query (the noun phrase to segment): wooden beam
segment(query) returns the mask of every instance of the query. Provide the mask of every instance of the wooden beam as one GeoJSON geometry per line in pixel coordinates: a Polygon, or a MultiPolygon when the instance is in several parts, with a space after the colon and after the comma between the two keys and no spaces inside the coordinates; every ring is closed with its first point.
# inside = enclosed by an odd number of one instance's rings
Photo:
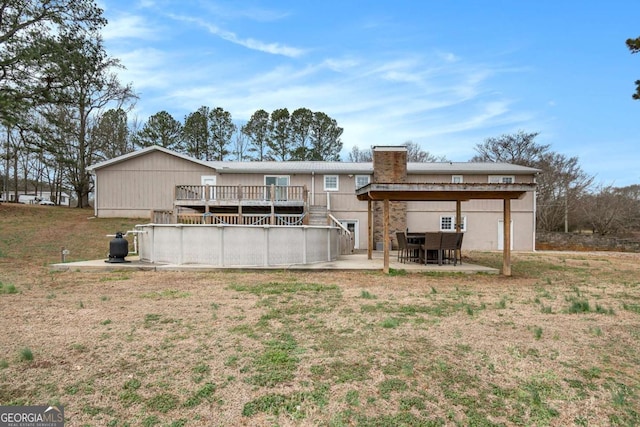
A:
{"type": "Polygon", "coordinates": [[[383,205],[383,236],[384,260],[383,273],[388,274],[389,272],[389,249],[390,244],[389,237],[389,214],[390,216],[389,200],[385,198],[383,205]]]}
{"type": "Polygon", "coordinates": [[[503,265],[502,274],[506,276],[512,276],[511,269],[511,212],[510,199],[504,198],[503,221],[503,265]]]}
{"type": "MultiPolygon", "coordinates": [[[[461,233],[462,231],[462,220],[461,205],[461,201],[459,200],[457,201],[456,202],[456,223],[455,228],[457,233],[461,233]]],[[[455,255],[456,259],[462,259],[461,250],[462,249],[456,249],[455,251],[455,255]]]]}
{"type": "Polygon", "coordinates": [[[368,223],[368,252],[367,250],[368,259],[370,260],[372,259],[373,243],[373,220],[372,201],[368,199],[368,215],[367,219],[368,223]]]}

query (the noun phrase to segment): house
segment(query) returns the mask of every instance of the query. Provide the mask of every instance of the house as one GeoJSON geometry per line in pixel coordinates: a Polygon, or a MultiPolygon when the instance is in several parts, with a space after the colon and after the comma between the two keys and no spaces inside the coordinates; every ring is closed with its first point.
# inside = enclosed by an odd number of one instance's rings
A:
{"type": "MultiPolygon", "coordinates": [[[[464,248],[490,251],[503,249],[504,226],[503,221],[504,199],[492,189],[518,184],[522,190],[510,205],[511,249],[527,251],[533,250],[535,242],[535,180],[539,170],[527,167],[502,163],[442,162],[434,163],[407,163],[405,147],[374,147],[374,161],[370,163],[300,161],[282,162],[235,162],[203,161],[157,146],[153,146],[93,165],[88,168],[95,180],[94,207],[96,217],[130,217],[149,218],[156,213],[165,213],[165,221],[182,222],[263,224],[267,221],[289,224],[339,223],[352,232],[356,249],[367,249],[369,242],[369,202],[356,197],[356,191],[375,183],[431,184],[445,188],[436,199],[410,199],[391,202],[391,239],[395,230],[428,231],[454,231],[458,228],[465,233],[464,248]],[[469,188],[482,188],[482,197],[456,198],[442,197],[446,192],[469,188]]],[[[382,208],[374,206],[372,229],[375,249],[380,249],[383,240],[381,220],[382,208]]]]}
{"type": "MultiPolygon", "coordinates": [[[[29,204],[37,204],[41,201],[52,201],[52,197],[56,197],[49,191],[43,191],[41,190],[36,193],[29,193],[22,191],[18,191],[18,203],[29,204]]],[[[63,206],[70,206],[71,202],[71,198],[68,193],[63,192],[59,194],[59,199],[56,203],[56,205],[63,206]]],[[[15,201],[15,191],[9,191],[5,193],[9,194],[8,195],[7,199],[10,203],[15,201]]],[[[1,193],[0,195],[0,200],[5,201],[1,193]]]]}

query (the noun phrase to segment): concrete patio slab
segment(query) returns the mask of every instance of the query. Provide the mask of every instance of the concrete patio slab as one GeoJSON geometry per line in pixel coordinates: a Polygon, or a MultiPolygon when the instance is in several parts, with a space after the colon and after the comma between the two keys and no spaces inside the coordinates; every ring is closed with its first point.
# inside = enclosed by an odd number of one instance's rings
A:
{"type": "MultiPolygon", "coordinates": [[[[136,256],[127,257],[127,263],[108,263],[103,260],[93,260],[53,264],[49,267],[55,271],[67,271],[90,272],[131,270],[148,271],[211,271],[236,269],[241,270],[284,270],[307,271],[346,270],[383,271],[383,252],[374,250],[372,260],[367,259],[367,252],[342,255],[335,261],[310,264],[299,264],[284,266],[275,266],[269,267],[261,266],[251,267],[219,266],[196,264],[164,264],[143,262],[136,256]]],[[[397,256],[394,251],[390,256],[390,268],[396,270],[404,270],[409,273],[437,272],[475,274],[479,273],[490,274],[500,274],[498,269],[466,263],[456,265],[450,264],[439,265],[435,264],[425,265],[411,262],[403,263],[397,261],[397,256]]]]}

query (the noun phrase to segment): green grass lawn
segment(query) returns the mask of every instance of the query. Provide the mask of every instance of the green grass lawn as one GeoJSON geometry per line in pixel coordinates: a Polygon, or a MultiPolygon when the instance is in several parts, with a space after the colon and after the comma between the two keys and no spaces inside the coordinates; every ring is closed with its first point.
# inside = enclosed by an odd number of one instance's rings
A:
{"type": "MultiPolygon", "coordinates": [[[[640,425],[640,258],[639,254],[515,253],[513,259],[513,276],[438,274],[384,274],[377,272],[163,272],[123,271],[92,273],[49,271],[48,264],[60,261],[60,247],[70,249],[69,260],[106,258],[109,239],[105,235],[129,229],[142,220],[91,218],[92,210],[0,205],[0,327],[3,331],[0,349],[0,405],[63,404],[68,426],[214,426],[218,425],[423,426],[547,426],[640,425]]],[[[501,253],[469,252],[470,262],[500,268],[501,253]]]]}

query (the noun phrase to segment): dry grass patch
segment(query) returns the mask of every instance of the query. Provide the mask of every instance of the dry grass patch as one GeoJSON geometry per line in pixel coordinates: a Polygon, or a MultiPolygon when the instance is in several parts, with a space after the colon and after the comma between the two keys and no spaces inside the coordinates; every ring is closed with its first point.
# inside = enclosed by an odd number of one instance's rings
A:
{"type": "MultiPolygon", "coordinates": [[[[56,261],[61,240],[73,242],[72,254],[79,259],[102,257],[109,240],[104,235],[138,221],[88,219],[90,211],[7,208],[0,204],[0,291],[0,312],[3,344],[0,348],[0,403],[5,404],[64,404],[68,425],[125,426],[299,425],[421,425],[635,425],[640,423],[640,283],[638,254],[597,253],[593,254],[557,253],[514,254],[513,278],[479,275],[384,274],[361,272],[114,272],[108,273],[50,272],[45,264],[56,261]],[[47,236],[44,243],[24,236],[47,236]]],[[[500,254],[467,253],[474,263],[500,266],[500,254]]]]}

